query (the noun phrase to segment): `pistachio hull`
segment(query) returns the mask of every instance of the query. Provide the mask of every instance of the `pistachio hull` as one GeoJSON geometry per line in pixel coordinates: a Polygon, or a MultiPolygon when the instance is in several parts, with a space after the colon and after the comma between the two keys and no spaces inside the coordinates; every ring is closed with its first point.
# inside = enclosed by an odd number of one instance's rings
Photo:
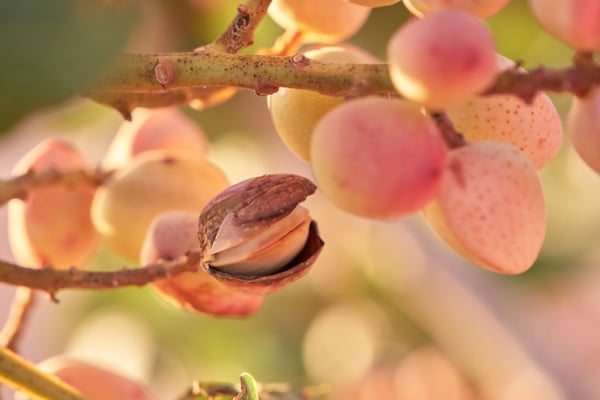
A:
{"type": "MultiPolygon", "coordinates": [[[[96,190],[95,186],[87,182],[68,183],[58,182],[53,184],[31,190],[24,199],[12,199],[8,205],[8,228],[11,250],[16,261],[25,266],[36,268],[51,266],[58,269],[65,269],[83,265],[96,250],[99,238],[90,219],[90,208],[96,190]]],[[[67,143],[57,139],[47,139],[26,154],[14,167],[13,173],[18,175],[31,171],[55,170],[61,171],[89,169],[88,162],[78,149],[67,143]]]]}
{"type": "Polygon", "coordinates": [[[306,275],[315,261],[323,246],[316,223],[311,220],[307,210],[298,205],[315,192],[316,188],[314,183],[303,177],[290,174],[274,174],[249,179],[238,183],[222,191],[207,204],[200,215],[198,229],[198,237],[202,254],[201,265],[211,275],[226,286],[240,292],[256,295],[269,294],[306,275]]]}
{"type": "MultiPolygon", "coordinates": [[[[153,282],[153,287],[163,300],[177,308],[216,316],[239,317],[249,316],[259,309],[263,301],[262,297],[239,292],[231,289],[218,281],[203,269],[199,267],[198,271],[181,274],[153,282]]],[[[195,212],[177,211],[170,211],[158,215],[152,222],[147,232],[141,252],[140,260],[142,264],[152,263],[162,259],[173,259],[198,248],[196,229],[198,216],[195,212]]]]}
{"type": "Polygon", "coordinates": [[[316,222],[312,221],[310,224],[308,238],[304,247],[296,257],[291,261],[280,271],[272,274],[262,275],[245,275],[237,273],[229,273],[206,264],[202,266],[216,279],[229,288],[245,293],[257,295],[265,295],[271,293],[280,289],[288,284],[301,278],[307,274],[316,260],[324,245],[323,241],[319,235],[316,222]]]}

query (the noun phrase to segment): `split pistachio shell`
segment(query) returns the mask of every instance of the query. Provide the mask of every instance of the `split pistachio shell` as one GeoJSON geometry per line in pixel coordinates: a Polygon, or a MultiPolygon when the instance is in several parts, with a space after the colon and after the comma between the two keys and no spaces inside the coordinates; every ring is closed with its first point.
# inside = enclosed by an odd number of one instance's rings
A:
{"type": "Polygon", "coordinates": [[[278,174],[253,178],[239,183],[230,187],[219,194],[209,202],[202,212],[199,223],[199,240],[203,255],[202,264],[205,269],[224,284],[241,291],[256,294],[266,294],[274,291],[306,274],[321,250],[323,243],[318,234],[316,223],[312,221],[307,210],[298,205],[316,190],[316,186],[306,178],[288,174],[278,174]]]}
{"type": "MultiPolygon", "coordinates": [[[[243,317],[251,315],[259,309],[263,301],[263,297],[239,292],[224,285],[200,267],[197,271],[180,274],[153,282],[152,286],[162,298],[172,305],[178,308],[217,316],[236,317],[243,317]]],[[[140,263],[148,264],[167,259],[173,259],[187,253],[198,249],[197,230],[198,213],[183,211],[169,211],[160,214],[155,218],[148,229],[140,255],[140,263]]]]}

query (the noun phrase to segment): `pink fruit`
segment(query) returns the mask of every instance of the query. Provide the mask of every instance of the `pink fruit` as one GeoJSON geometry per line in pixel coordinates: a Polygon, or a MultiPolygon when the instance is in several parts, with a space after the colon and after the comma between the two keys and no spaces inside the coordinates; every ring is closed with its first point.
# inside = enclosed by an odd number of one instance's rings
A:
{"type": "MultiPolygon", "coordinates": [[[[85,362],[62,356],[57,357],[46,360],[39,364],[39,368],[46,372],[53,374],[61,380],[77,390],[88,400],[152,400],[150,394],[139,384],[112,372],[85,362]]],[[[28,400],[30,397],[18,392],[12,400],[28,400]]]]}
{"type": "Polygon", "coordinates": [[[424,208],[424,216],[435,232],[452,248],[475,264],[499,273],[514,274],[525,272],[537,258],[544,239],[546,224],[544,195],[537,170],[532,162],[519,150],[510,144],[490,141],[478,141],[452,150],[449,154],[448,167],[444,175],[440,189],[435,199],[424,208]]]}
{"type": "MultiPolygon", "coordinates": [[[[247,316],[258,310],[262,303],[264,297],[241,293],[228,288],[221,283],[200,266],[198,271],[185,273],[162,280],[154,282],[153,286],[162,297],[171,304],[179,308],[221,316],[247,316]]],[[[173,211],[159,214],[153,221],[149,228],[142,247],[140,258],[141,264],[149,264],[161,259],[174,259],[184,254],[188,251],[199,249],[198,234],[198,213],[179,211],[173,211]]]]}
{"type": "Polygon", "coordinates": [[[132,121],[124,121],[112,141],[102,161],[103,168],[110,169],[123,167],[131,158],[140,153],[153,150],[162,150],[166,151],[173,150],[179,151],[184,150],[200,158],[204,158],[207,152],[208,144],[204,132],[200,126],[175,107],[149,110],[143,109],[136,109],[132,115],[132,121]]]}
{"type": "Polygon", "coordinates": [[[447,150],[444,143],[433,121],[421,111],[419,107],[404,100],[375,97],[365,97],[342,104],[323,117],[315,128],[311,146],[311,165],[319,188],[340,208],[357,215],[372,218],[396,218],[417,211],[436,194],[444,171],[447,150]]]}
{"type": "Polygon", "coordinates": [[[575,150],[584,162],[597,173],[600,173],[600,91],[596,89],[590,92],[586,97],[582,98],[575,97],[573,98],[567,121],[567,130],[571,142],[575,150]]]}
{"type": "MultiPolygon", "coordinates": [[[[463,134],[467,141],[490,140],[507,142],[518,148],[528,155],[539,170],[552,159],[560,149],[563,138],[563,131],[561,118],[552,101],[545,93],[539,92],[529,105],[515,95],[497,95],[481,97],[474,97],[458,105],[447,110],[447,114],[458,131],[463,134]]],[[[498,65],[500,69],[514,68],[515,62],[504,57],[498,55],[498,65]]]]}
{"type": "Polygon", "coordinates": [[[574,48],[578,50],[591,52],[600,49],[600,3],[596,0],[555,0],[550,3],[546,0],[529,0],[530,7],[535,17],[540,24],[547,32],[574,48]]]}
{"type": "MultiPolygon", "coordinates": [[[[73,184],[58,183],[37,188],[28,193],[24,200],[11,200],[8,205],[8,219],[9,241],[13,255],[17,262],[25,266],[36,267],[50,266],[61,269],[82,265],[95,251],[99,239],[90,218],[90,207],[96,188],[90,183],[80,182],[73,184]]],[[[13,169],[13,174],[23,174],[30,170],[37,171],[52,169],[65,171],[90,168],[87,162],[74,146],[56,139],[48,139],[39,144],[21,159],[13,169]]]]}
{"type": "Polygon", "coordinates": [[[396,31],[388,42],[387,52],[392,82],[400,94],[410,100],[433,109],[444,109],[462,102],[482,91],[494,81],[497,72],[495,46],[492,35],[483,23],[473,15],[462,11],[452,10],[442,10],[427,15],[421,19],[411,20],[396,31]]]}

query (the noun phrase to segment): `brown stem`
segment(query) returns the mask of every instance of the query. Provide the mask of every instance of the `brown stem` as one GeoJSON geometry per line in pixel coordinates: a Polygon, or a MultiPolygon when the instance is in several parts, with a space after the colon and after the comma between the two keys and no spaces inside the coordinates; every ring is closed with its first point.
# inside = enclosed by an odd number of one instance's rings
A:
{"type": "MultiPolygon", "coordinates": [[[[260,92],[261,87],[282,87],[308,90],[332,96],[347,97],[370,95],[398,95],[390,79],[387,64],[354,64],[323,62],[308,60],[302,64],[294,63],[294,58],[270,55],[241,55],[212,51],[210,46],[198,52],[191,53],[135,54],[124,55],[117,63],[113,72],[106,81],[87,95],[91,98],[114,107],[126,115],[135,107],[152,107],[158,105],[181,104],[187,102],[194,91],[202,91],[215,86],[227,86],[250,89],[260,92]],[[157,78],[156,66],[160,66],[161,73],[157,78]]],[[[499,73],[494,83],[480,95],[512,94],[529,103],[538,92],[572,93],[578,96],[583,96],[600,83],[600,66],[584,54],[577,54],[573,65],[563,69],[550,69],[542,66],[529,72],[514,68],[499,73]]]]}
{"type": "Polygon", "coordinates": [[[212,46],[213,50],[222,49],[227,53],[231,54],[236,53],[242,49],[253,44],[254,31],[260,23],[266,14],[271,0],[250,0],[238,7],[237,14],[225,32],[216,40],[212,46]]]}
{"type": "Polygon", "coordinates": [[[467,144],[467,142],[463,135],[457,131],[455,129],[452,123],[446,114],[442,112],[432,112],[431,116],[437,124],[439,131],[449,149],[457,148],[463,146],[467,144]]]}
{"type": "Polygon", "coordinates": [[[563,69],[550,69],[542,66],[530,71],[524,71],[516,68],[504,71],[497,76],[495,83],[481,94],[485,96],[497,94],[514,94],[529,103],[538,92],[545,91],[559,93],[569,92],[581,97],[586,95],[592,88],[600,83],[600,67],[595,63],[591,54],[587,53],[575,53],[573,60],[573,65],[563,69]]]}
{"type": "Polygon", "coordinates": [[[8,317],[0,333],[0,345],[16,352],[23,332],[23,329],[32,311],[35,299],[35,295],[34,291],[27,287],[17,287],[8,317]]]}
{"type": "Polygon", "coordinates": [[[55,183],[61,182],[69,184],[84,181],[86,181],[95,185],[99,185],[106,180],[110,176],[112,172],[88,170],[59,171],[54,169],[39,171],[30,171],[22,175],[6,180],[0,180],[0,206],[4,205],[10,200],[16,198],[25,198],[28,192],[34,188],[55,183]]]}
{"type": "Polygon", "coordinates": [[[186,272],[192,272],[198,269],[200,258],[200,251],[193,251],[174,260],[160,261],[156,263],[142,267],[112,271],[84,271],[75,269],[65,270],[56,270],[52,268],[37,269],[27,268],[0,260],[0,282],[18,286],[24,286],[34,289],[46,291],[52,296],[61,289],[89,289],[100,290],[113,289],[128,286],[142,286],[154,281],[186,272]]]}

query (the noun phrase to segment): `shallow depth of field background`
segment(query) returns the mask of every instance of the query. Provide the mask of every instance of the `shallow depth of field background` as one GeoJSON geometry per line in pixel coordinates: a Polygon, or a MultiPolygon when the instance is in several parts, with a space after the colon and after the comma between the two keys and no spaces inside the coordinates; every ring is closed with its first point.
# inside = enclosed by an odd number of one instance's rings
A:
{"type": "MultiPolygon", "coordinates": [[[[327,245],[309,276],[268,297],[259,313],[245,320],[213,318],[177,310],[162,302],[150,287],[99,292],[59,291],[59,304],[50,303],[41,293],[24,338],[23,355],[36,362],[63,352],[91,360],[148,384],[158,399],[173,399],[185,391],[193,379],[235,382],[241,372],[248,371],[261,381],[284,381],[296,385],[330,383],[334,398],[423,398],[408,390],[422,380],[448,399],[460,398],[460,378],[474,386],[485,399],[600,399],[600,346],[596,328],[600,321],[600,256],[596,244],[600,236],[600,178],[591,172],[565,144],[560,153],[542,172],[548,207],[548,231],[543,253],[530,271],[520,276],[506,277],[483,271],[457,256],[431,233],[419,215],[400,221],[368,221],[339,211],[319,193],[307,202],[327,245]],[[362,385],[374,397],[362,397],[356,385],[362,385]]],[[[213,143],[210,157],[226,172],[232,182],[267,173],[287,172],[311,176],[309,166],[286,150],[273,130],[265,99],[245,90],[225,104],[198,113],[186,107],[184,111],[199,122],[213,143]]],[[[35,114],[0,136],[0,179],[7,178],[15,161],[44,137],[58,136],[75,143],[96,163],[122,120],[117,112],[86,100],[74,99],[56,108],[35,114]]],[[[213,40],[227,25],[240,1],[148,0],[136,2],[141,16],[127,49],[134,51],[184,51],[213,40]]],[[[541,63],[554,68],[570,64],[571,51],[540,31],[522,1],[512,0],[511,4],[488,22],[497,40],[499,52],[532,68],[541,63]]],[[[363,30],[350,41],[384,59],[386,39],[408,16],[401,4],[374,11],[363,30]]],[[[256,45],[249,52],[269,45],[280,30],[267,18],[257,32],[256,45]]],[[[101,248],[89,268],[108,269],[120,267],[123,261],[101,248]]],[[[6,234],[6,211],[0,210],[0,258],[11,260],[6,234]]],[[[0,321],[6,315],[14,289],[0,283],[0,321]]],[[[562,115],[567,115],[569,96],[552,96],[562,115]]]]}

